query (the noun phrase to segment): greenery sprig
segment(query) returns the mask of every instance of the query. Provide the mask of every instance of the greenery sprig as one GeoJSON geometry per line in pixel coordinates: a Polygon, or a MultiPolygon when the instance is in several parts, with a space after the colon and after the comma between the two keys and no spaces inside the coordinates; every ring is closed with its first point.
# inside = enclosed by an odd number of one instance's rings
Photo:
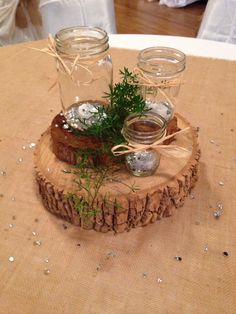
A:
{"type": "MultiPolygon", "coordinates": [[[[104,96],[109,102],[108,106],[104,107],[97,106],[96,119],[97,123],[94,123],[85,130],[81,131],[73,130],[74,134],[80,136],[90,136],[98,138],[103,142],[100,149],[87,148],[78,150],[76,154],[79,162],[74,169],[73,173],[79,175],[75,181],[78,189],[74,192],[68,193],[67,197],[73,200],[75,209],[79,213],[81,217],[89,219],[98,214],[100,210],[97,206],[97,198],[101,187],[109,178],[109,172],[111,169],[94,164],[94,162],[101,154],[111,154],[111,148],[115,145],[122,144],[125,140],[121,132],[125,118],[131,114],[136,113],[142,115],[149,110],[146,106],[145,101],[141,96],[140,89],[136,75],[135,75],[126,68],[122,72],[120,69],[121,82],[114,84],[109,87],[109,92],[104,96]],[[83,192],[83,196],[78,194],[79,191],[83,192]],[[91,156],[93,156],[93,160],[91,163],[91,156]]],[[[108,192],[103,198],[104,207],[122,208],[118,202],[110,201],[110,196],[108,192]]],[[[112,181],[124,184],[133,194],[139,189],[135,184],[129,185],[118,179],[112,177],[112,181]]]]}
{"type": "Polygon", "coordinates": [[[104,97],[110,101],[107,107],[97,107],[97,111],[94,115],[98,115],[97,122],[98,123],[94,123],[84,131],[78,131],[74,130],[75,134],[80,135],[87,136],[91,136],[106,140],[106,142],[109,142],[111,147],[119,144],[125,141],[121,133],[125,118],[132,113],[137,113],[141,115],[149,110],[146,106],[145,101],[140,94],[140,87],[139,87],[136,75],[131,72],[125,67],[124,70],[120,70],[121,82],[109,86],[109,93],[106,93],[104,97]]]}

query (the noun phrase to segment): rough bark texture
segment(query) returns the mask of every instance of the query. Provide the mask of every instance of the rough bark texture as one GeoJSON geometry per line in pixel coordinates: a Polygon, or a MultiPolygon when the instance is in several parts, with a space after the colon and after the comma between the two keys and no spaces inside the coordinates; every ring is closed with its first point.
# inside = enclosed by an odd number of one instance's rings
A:
{"type": "MultiPolygon", "coordinates": [[[[36,177],[44,205],[50,212],[59,216],[68,221],[85,229],[93,229],[97,231],[104,232],[112,230],[118,233],[130,230],[132,228],[149,224],[161,219],[163,217],[171,216],[175,208],[182,206],[186,197],[187,197],[197,181],[200,152],[197,140],[197,131],[191,127],[189,139],[192,149],[191,155],[185,160],[179,171],[179,169],[169,175],[165,175],[166,179],[158,182],[159,174],[149,177],[150,183],[147,187],[147,179],[138,178],[138,182],[141,188],[137,192],[133,193],[124,189],[120,182],[113,195],[110,191],[112,191],[110,184],[106,184],[101,190],[96,199],[96,210],[93,215],[89,215],[76,211],[73,199],[66,197],[67,193],[75,191],[74,177],[69,177],[61,178],[65,174],[60,170],[65,168],[66,164],[56,159],[52,151],[52,145],[51,141],[50,130],[48,130],[42,135],[35,153],[36,177]],[[104,196],[109,191],[109,206],[104,196]],[[49,161],[53,171],[52,175],[48,167],[49,161]]],[[[182,124],[181,128],[189,126],[188,122],[182,117],[178,116],[178,121],[182,124]]],[[[130,180],[130,176],[122,169],[125,182],[130,180]]],[[[84,197],[84,193],[76,192],[78,196],[84,197]]],[[[170,169],[168,164],[165,169],[170,169]]]]}

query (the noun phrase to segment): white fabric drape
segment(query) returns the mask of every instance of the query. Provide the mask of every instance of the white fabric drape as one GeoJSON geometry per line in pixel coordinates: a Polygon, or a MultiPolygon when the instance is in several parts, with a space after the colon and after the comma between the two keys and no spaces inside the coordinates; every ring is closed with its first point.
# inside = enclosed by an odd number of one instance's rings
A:
{"type": "Polygon", "coordinates": [[[236,44],[236,0],[209,0],[204,14],[200,28],[198,34],[198,38],[207,39],[225,42],[232,43],[236,44]]]}
{"type": "Polygon", "coordinates": [[[198,1],[200,0],[160,0],[159,4],[160,3],[162,5],[167,5],[169,7],[183,7],[198,1]]]}
{"type": "Polygon", "coordinates": [[[0,46],[25,41],[35,40],[48,37],[48,33],[54,34],[59,30],[67,27],[76,26],[94,26],[103,28],[109,33],[116,33],[116,29],[114,8],[114,4],[113,0],[40,0],[39,7],[42,17],[43,24],[42,27],[36,27],[31,24],[28,14],[25,12],[28,24],[28,27],[24,28],[18,28],[15,24],[15,15],[17,6],[19,0],[0,0],[0,46]]]}

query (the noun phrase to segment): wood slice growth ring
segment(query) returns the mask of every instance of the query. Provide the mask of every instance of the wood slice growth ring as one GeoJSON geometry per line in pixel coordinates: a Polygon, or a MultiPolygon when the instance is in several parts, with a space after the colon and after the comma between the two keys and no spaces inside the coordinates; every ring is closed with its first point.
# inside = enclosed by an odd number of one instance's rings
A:
{"type": "Polygon", "coordinates": [[[197,180],[198,167],[200,155],[200,151],[197,139],[198,135],[196,129],[192,127],[182,116],[176,114],[178,125],[180,129],[190,126],[190,130],[184,134],[176,137],[175,144],[189,149],[190,153],[183,158],[168,158],[162,156],[159,168],[154,175],[147,177],[135,177],[130,175],[124,167],[114,174],[114,178],[102,185],[96,198],[96,211],[93,215],[88,217],[83,215],[75,209],[73,199],[67,197],[69,193],[76,193],[77,196],[85,197],[84,192],[78,190],[77,184],[75,183],[76,175],[72,173],[65,173],[65,169],[71,168],[68,164],[57,159],[52,150],[52,141],[50,128],[42,134],[35,152],[35,163],[36,177],[43,203],[47,210],[57,215],[73,224],[80,226],[85,229],[93,229],[97,231],[104,232],[111,230],[118,232],[122,232],[138,226],[143,226],[165,217],[171,216],[175,208],[182,206],[186,197],[187,197],[194,186],[197,180]],[[140,189],[133,193],[129,187],[135,185],[140,189]],[[109,195],[109,207],[104,199],[104,195],[109,195]]]}

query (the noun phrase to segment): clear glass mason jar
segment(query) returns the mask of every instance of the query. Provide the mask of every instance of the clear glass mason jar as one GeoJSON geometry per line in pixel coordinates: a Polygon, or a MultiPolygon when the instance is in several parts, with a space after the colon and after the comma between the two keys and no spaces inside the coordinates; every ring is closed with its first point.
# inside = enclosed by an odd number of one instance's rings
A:
{"type": "MultiPolygon", "coordinates": [[[[131,144],[143,144],[147,145],[152,144],[163,137],[165,134],[167,123],[165,119],[161,116],[155,113],[148,113],[141,116],[137,114],[132,114],[125,119],[123,128],[122,133],[127,142],[131,144]]],[[[148,176],[153,174],[159,165],[160,161],[160,154],[154,149],[151,148],[136,152],[129,153],[125,156],[126,160],[126,165],[128,169],[133,175],[138,176],[148,176]]]]}
{"type": "Polygon", "coordinates": [[[61,102],[64,115],[69,125],[75,128],[84,129],[81,125],[81,120],[91,119],[91,116],[96,112],[98,107],[106,104],[104,101],[104,93],[109,92],[109,86],[112,82],[113,69],[111,57],[108,53],[109,46],[107,33],[103,30],[99,28],[87,27],[72,27],[59,31],[55,36],[56,50],[62,61],[58,60],[58,76],[61,102]]]}
{"type": "Polygon", "coordinates": [[[141,83],[141,93],[146,102],[147,106],[154,112],[159,114],[168,121],[173,117],[176,103],[176,99],[179,93],[182,74],[185,68],[185,54],[178,50],[166,47],[150,47],[139,52],[137,68],[143,73],[143,79],[141,83]]]}

